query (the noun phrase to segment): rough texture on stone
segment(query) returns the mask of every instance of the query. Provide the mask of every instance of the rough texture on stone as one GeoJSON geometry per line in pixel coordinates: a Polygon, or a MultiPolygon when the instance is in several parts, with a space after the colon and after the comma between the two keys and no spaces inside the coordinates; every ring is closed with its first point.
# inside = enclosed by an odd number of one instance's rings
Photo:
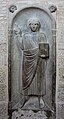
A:
{"type": "Polygon", "coordinates": [[[7,11],[7,0],[0,0],[0,119],[7,119],[8,117],[8,25],[7,25],[8,23],[7,18],[8,20],[7,16],[8,18],[7,14],[8,16],[7,11]]]}
{"type": "Polygon", "coordinates": [[[15,110],[12,115],[12,119],[47,119],[46,112],[42,111],[34,112],[32,110],[28,111],[24,111],[20,109],[18,109],[17,113],[15,110]]]}

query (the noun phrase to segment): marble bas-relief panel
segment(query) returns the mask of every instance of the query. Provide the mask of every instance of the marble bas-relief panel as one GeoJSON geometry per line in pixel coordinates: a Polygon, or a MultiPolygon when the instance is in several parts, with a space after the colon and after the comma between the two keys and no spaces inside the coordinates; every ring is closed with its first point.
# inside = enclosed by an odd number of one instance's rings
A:
{"type": "Polygon", "coordinates": [[[10,42],[10,75],[11,77],[9,81],[10,81],[11,91],[9,88],[10,93],[9,93],[12,106],[11,110],[16,110],[17,108],[17,112],[14,111],[12,118],[15,114],[22,119],[21,115],[25,116],[23,118],[27,118],[27,116],[23,113],[27,111],[28,118],[30,114],[28,113],[31,113],[31,118],[35,116],[35,118],[39,117],[39,119],[40,119],[39,115],[43,115],[42,116],[41,118],[46,119],[48,118],[55,119],[55,86],[56,80],[55,73],[55,62],[56,58],[55,49],[56,44],[55,33],[55,21],[49,10],[47,10],[43,8],[34,6],[30,7],[25,7],[25,8],[20,10],[15,16],[12,21],[11,29],[12,29],[11,35],[9,36],[10,42]],[[20,115],[18,116],[18,113],[20,109],[20,115]],[[33,114],[36,113],[36,115],[33,114]],[[42,110],[42,114],[41,112],[42,110]]]}

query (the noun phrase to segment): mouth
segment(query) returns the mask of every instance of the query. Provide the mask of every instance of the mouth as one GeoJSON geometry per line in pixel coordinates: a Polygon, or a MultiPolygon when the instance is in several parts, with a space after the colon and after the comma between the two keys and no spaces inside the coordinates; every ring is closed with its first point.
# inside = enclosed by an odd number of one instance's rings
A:
{"type": "Polygon", "coordinates": [[[36,30],[35,26],[34,28],[33,26],[33,30],[36,30]]]}

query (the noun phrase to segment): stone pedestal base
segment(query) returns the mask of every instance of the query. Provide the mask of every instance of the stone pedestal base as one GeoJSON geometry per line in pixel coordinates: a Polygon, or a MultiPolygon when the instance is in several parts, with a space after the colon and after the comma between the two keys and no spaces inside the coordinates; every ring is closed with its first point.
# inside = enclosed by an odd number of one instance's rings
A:
{"type": "Polygon", "coordinates": [[[31,110],[27,111],[25,110],[21,110],[19,107],[18,111],[14,111],[12,114],[12,119],[47,119],[46,112],[45,111],[41,111],[35,112],[31,110]]]}

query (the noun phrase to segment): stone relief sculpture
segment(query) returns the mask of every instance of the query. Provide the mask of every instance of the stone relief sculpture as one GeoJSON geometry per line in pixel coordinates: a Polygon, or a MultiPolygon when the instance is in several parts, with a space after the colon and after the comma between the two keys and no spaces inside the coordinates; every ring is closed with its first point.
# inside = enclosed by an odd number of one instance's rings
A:
{"type": "Polygon", "coordinates": [[[19,54],[20,56],[23,52],[23,59],[22,64],[21,68],[22,66],[22,71],[21,70],[20,73],[19,77],[21,81],[22,80],[22,92],[21,92],[23,96],[22,103],[21,102],[21,107],[23,107],[26,101],[28,101],[31,96],[37,97],[38,99],[39,108],[43,108],[45,104],[44,105],[43,97],[46,93],[46,77],[45,72],[46,74],[46,68],[47,60],[49,57],[49,44],[47,42],[46,36],[41,30],[41,26],[40,19],[36,17],[34,17],[30,18],[27,22],[28,27],[29,25],[30,30],[29,34],[28,32],[25,33],[22,31],[21,30],[17,24],[15,24],[14,32],[15,34],[16,40],[16,44],[18,48],[19,54]],[[21,76],[21,72],[22,72],[22,79],[21,76]]]}
{"type": "MultiPolygon", "coordinates": [[[[9,51],[10,49],[9,56],[9,62],[10,66],[9,77],[10,78],[9,81],[10,86],[9,93],[9,107],[10,117],[15,118],[22,118],[26,119],[28,114],[28,118],[33,118],[38,119],[36,118],[49,119],[55,119],[56,106],[55,101],[55,94],[56,88],[55,90],[56,80],[56,53],[56,39],[55,35],[56,31],[56,26],[55,21],[51,13],[54,12],[55,8],[54,10],[53,7],[45,8],[36,5],[31,7],[31,5],[26,5],[24,9],[23,9],[22,5],[17,5],[17,10],[14,12],[13,13],[14,9],[12,8],[13,15],[10,11],[9,13],[10,21],[9,31],[11,32],[9,35],[10,42],[9,51]],[[52,10],[49,9],[53,8],[52,9],[52,10]]],[[[13,6],[12,6],[12,7],[16,8],[13,6]]]]}

